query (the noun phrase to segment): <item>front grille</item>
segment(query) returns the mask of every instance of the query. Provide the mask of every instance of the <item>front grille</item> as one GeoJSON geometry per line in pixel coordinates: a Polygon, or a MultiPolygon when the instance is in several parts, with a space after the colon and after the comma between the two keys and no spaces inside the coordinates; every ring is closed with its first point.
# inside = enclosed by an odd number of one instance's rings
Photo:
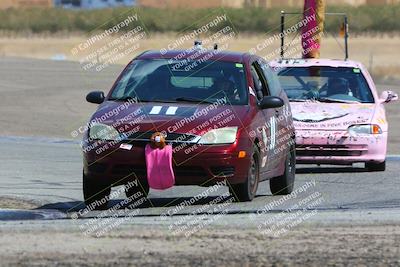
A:
{"type": "Polygon", "coordinates": [[[144,166],[136,165],[118,164],[120,165],[115,165],[112,169],[112,174],[121,175],[125,175],[125,176],[129,175],[144,176],[146,175],[146,167],[144,166]]]}
{"type": "Polygon", "coordinates": [[[174,169],[175,174],[178,176],[188,177],[199,176],[203,177],[207,176],[207,174],[203,168],[198,166],[175,166],[174,169]]]}
{"type": "Polygon", "coordinates": [[[233,176],[235,172],[235,168],[232,166],[218,166],[214,167],[211,167],[210,169],[214,176],[233,176]]]}
{"type": "MultiPolygon", "coordinates": [[[[166,142],[179,143],[195,143],[199,140],[199,136],[190,134],[180,133],[168,133],[166,137],[166,142]]],[[[134,133],[129,136],[128,136],[127,140],[137,142],[148,142],[153,134],[156,132],[152,131],[149,131],[147,132],[138,132],[134,133]]]]}
{"type": "Polygon", "coordinates": [[[333,145],[327,144],[323,145],[296,145],[296,156],[323,156],[327,157],[332,156],[360,156],[368,150],[367,145],[333,145]]]}

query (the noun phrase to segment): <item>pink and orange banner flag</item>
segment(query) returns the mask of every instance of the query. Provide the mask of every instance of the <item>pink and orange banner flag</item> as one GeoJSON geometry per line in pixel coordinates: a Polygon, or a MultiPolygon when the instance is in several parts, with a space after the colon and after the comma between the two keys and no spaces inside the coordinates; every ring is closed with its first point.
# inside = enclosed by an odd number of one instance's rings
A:
{"type": "Polygon", "coordinates": [[[304,21],[308,21],[302,28],[302,40],[303,54],[303,58],[320,58],[320,52],[321,40],[324,29],[325,13],[325,0],[305,0],[304,9],[304,21]]]}

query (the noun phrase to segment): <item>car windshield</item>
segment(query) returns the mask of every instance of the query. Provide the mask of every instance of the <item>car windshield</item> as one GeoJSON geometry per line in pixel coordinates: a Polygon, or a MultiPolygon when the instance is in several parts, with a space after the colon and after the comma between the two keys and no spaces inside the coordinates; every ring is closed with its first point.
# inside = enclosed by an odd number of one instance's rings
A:
{"type": "Polygon", "coordinates": [[[165,59],[147,59],[145,60],[135,60],[128,66],[119,79],[111,94],[110,100],[125,100],[131,98],[137,99],[140,102],[182,102],[211,103],[215,102],[236,105],[240,105],[247,104],[247,97],[245,73],[243,64],[234,62],[212,61],[205,61],[201,62],[197,61],[165,59]],[[227,101],[218,101],[223,98],[227,101]]]}
{"type": "Polygon", "coordinates": [[[356,68],[342,67],[288,67],[279,72],[279,79],[291,102],[298,101],[315,100],[323,102],[363,103],[373,103],[374,99],[370,89],[360,69],[356,68]]]}

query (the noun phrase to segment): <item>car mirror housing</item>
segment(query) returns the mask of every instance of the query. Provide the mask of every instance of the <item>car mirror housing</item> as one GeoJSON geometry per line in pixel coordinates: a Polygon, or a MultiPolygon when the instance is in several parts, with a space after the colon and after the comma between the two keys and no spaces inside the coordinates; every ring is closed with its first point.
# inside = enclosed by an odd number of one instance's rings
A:
{"type": "Polygon", "coordinates": [[[100,104],[104,102],[105,97],[104,92],[100,91],[93,91],[88,94],[87,94],[86,98],[87,102],[96,104],[100,104]]]}
{"type": "Polygon", "coordinates": [[[261,109],[276,108],[282,107],[284,105],[284,101],[280,98],[275,96],[268,96],[266,97],[265,97],[260,101],[259,106],[261,109]]]}
{"type": "Polygon", "coordinates": [[[380,99],[381,103],[387,103],[398,100],[398,95],[392,91],[383,91],[380,96],[380,99]]]}

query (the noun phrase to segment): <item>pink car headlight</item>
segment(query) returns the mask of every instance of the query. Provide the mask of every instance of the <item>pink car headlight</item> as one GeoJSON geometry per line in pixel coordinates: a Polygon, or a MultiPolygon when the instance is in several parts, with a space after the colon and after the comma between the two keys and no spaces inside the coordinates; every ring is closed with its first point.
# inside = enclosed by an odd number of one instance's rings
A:
{"type": "Polygon", "coordinates": [[[365,125],[353,125],[348,128],[348,131],[350,135],[375,134],[381,134],[382,132],[382,130],[379,125],[373,124],[367,124],[365,125]]]}

